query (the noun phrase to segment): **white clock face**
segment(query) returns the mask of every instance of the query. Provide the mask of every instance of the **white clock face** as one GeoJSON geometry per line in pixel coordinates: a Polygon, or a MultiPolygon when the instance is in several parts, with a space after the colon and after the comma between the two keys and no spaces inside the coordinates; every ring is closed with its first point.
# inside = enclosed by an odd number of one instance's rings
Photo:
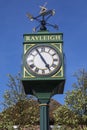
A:
{"type": "Polygon", "coordinates": [[[27,68],[30,72],[31,73],[34,75],[41,76],[50,76],[56,73],[60,67],[61,65],[61,61],[59,53],[58,53],[54,47],[44,44],[40,45],[37,45],[31,48],[28,52],[26,58],[26,62],[27,68]]]}

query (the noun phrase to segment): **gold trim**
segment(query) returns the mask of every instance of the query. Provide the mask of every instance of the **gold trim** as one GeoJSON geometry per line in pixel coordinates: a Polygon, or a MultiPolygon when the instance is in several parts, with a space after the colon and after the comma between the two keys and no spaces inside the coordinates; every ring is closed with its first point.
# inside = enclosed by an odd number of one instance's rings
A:
{"type": "Polygon", "coordinates": [[[60,43],[54,43],[56,44],[52,43],[52,47],[53,46],[56,48],[62,53],[62,44],[60,43]],[[60,47],[57,46],[58,44],[59,46],[60,47]]]}
{"type": "Polygon", "coordinates": [[[39,106],[49,106],[49,104],[43,103],[44,104],[39,104],[39,106]]]}
{"type": "Polygon", "coordinates": [[[61,67],[58,72],[54,75],[51,77],[55,78],[54,77],[56,78],[59,77],[63,77],[63,67],[61,67]],[[58,77],[58,73],[60,73],[61,71],[61,76],[59,75],[58,77]]]}
{"type": "MultiPolygon", "coordinates": [[[[61,68],[60,67],[59,71],[54,75],[50,77],[56,78],[63,77],[64,76],[63,67],[62,65],[61,68]],[[59,73],[60,73],[60,74],[59,75],[59,73]]],[[[34,76],[31,74],[30,74],[28,70],[24,67],[24,78],[35,78],[35,76],[34,76]],[[27,72],[27,77],[26,75],[27,72]]],[[[32,47],[36,45],[35,43],[31,44],[24,44],[24,54],[32,47]]],[[[56,48],[60,51],[61,54],[62,52],[62,44],[60,43],[54,43],[56,44],[52,43],[50,45],[54,46],[56,48]]],[[[44,44],[46,44],[45,42],[44,44]]]]}
{"type": "Polygon", "coordinates": [[[28,50],[28,49],[37,44],[24,44],[24,55],[28,50]],[[29,46],[28,48],[26,47],[29,46]]]}
{"type": "Polygon", "coordinates": [[[36,76],[33,76],[29,73],[25,67],[24,68],[24,78],[34,78],[36,76]],[[25,76],[25,75],[26,71],[29,76],[25,76]]]}

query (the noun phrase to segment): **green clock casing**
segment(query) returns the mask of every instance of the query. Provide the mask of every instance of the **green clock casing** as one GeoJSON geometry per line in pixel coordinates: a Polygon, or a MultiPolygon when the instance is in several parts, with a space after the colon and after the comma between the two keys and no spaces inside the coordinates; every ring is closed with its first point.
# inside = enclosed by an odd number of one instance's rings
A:
{"type": "Polygon", "coordinates": [[[23,45],[24,47],[23,56],[22,73],[22,78],[25,80],[36,80],[40,79],[42,80],[47,79],[51,80],[52,79],[64,78],[64,62],[63,45],[63,34],[61,33],[55,33],[43,32],[44,31],[33,34],[24,34],[24,41],[23,45]]]}
{"type": "Polygon", "coordinates": [[[24,41],[23,45],[24,47],[23,56],[22,73],[22,81],[25,91],[26,94],[41,95],[42,92],[44,96],[45,93],[49,93],[49,96],[51,91],[51,96],[55,94],[62,94],[64,89],[65,78],[64,71],[64,61],[63,46],[63,42],[62,33],[58,33],[40,32],[41,33],[33,34],[24,34],[24,41]]]}

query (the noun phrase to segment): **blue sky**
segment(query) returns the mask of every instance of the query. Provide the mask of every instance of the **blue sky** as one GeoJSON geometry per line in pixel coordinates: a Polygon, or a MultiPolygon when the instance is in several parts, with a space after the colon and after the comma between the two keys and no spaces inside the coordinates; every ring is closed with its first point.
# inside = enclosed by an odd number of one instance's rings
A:
{"type": "MultiPolygon", "coordinates": [[[[75,80],[76,79],[72,76],[74,72],[78,71],[78,70],[83,68],[87,71],[87,0],[36,0],[0,0],[0,60],[0,98],[2,101],[2,97],[4,92],[7,88],[6,84],[8,83],[8,79],[7,74],[11,73],[9,74],[15,75],[20,71],[21,71],[22,58],[23,48],[23,34],[32,32],[32,28],[38,25],[38,23],[34,21],[34,22],[29,21],[27,17],[26,18],[26,13],[29,12],[35,16],[37,16],[38,15],[40,10],[39,6],[44,4],[46,2],[48,3],[47,6],[48,9],[55,9],[56,13],[53,17],[50,18],[49,22],[53,24],[58,24],[59,28],[59,30],[57,31],[51,28],[49,28],[50,32],[62,32],[64,35],[64,52],[66,56],[65,60],[66,68],[66,81],[65,88],[64,92],[68,92],[66,91],[72,89],[72,85],[75,80]]],[[[64,104],[64,94],[62,95],[58,95],[54,96],[54,100],[55,99],[61,103],[64,104]]]]}

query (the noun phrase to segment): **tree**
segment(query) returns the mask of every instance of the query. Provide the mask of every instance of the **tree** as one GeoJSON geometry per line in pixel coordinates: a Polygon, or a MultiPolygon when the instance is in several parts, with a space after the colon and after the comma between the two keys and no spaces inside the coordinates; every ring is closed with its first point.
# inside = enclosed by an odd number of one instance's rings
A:
{"type": "Polygon", "coordinates": [[[78,125],[79,121],[79,116],[73,112],[69,109],[68,110],[67,106],[63,105],[64,106],[61,106],[54,111],[53,113],[55,121],[55,124],[60,125],[62,125],[71,126],[73,129],[73,125],[75,127],[78,125]]]}
{"type": "MultiPolygon", "coordinates": [[[[18,125],[22,128],[25,127],[29,127],[33,128],[34,126],[34,128],[38,126],[40,123],[40,117],[39,104],[37,100],[30,99],[32,100],[22,100],[18,102],[14,106],[10,107],[2,112],[0,115],[1,119],[0,117],[1,121],[0,119],[0,125],[4,127],[3,128],[7,127],[8,129],[10,124],[11,128],[11,130],[13,125],[18,125]]],[[[60,105],[59,103],[52,99],[51,100],[51,101],[49,105],[50,109],[49,108],[50,112],[49,114],[50,116],[50,123],[52,124],[54,123],[54,119],[52,114],[54,110],[58,108],[60,105]]]]}
{"type": "Polygon", "coordinates": [[[65,105],[63,106],[61,106],[53,112],[55,121],[57,124],[68,125],[73,127],[73,126],[75,127],[80,124],[81,125],[87,125],[87,72],[84,70],[80,70],[74,74],[75,78],[76,78],[77,82],[73,84],[73,89],[72,91],[68,91],[66,94],[65,99],[65,105]]]}
{"type": "Polygon", "coordinates": [[[25,95],[24,89],[22,85],[21,79],[21,75],[19,72],[17,76],[12,76],[10,73],[8,76],[9,80],[8,78],[8,85],[7,83],[8,88],[9,89],[5,91],[4,96],[3,95],[4,101],[3,100],[2,104],[4,108],[3,112],[1,113],[3,116],[1,124],[5,127],[5,126],[9,125],[10,122],[12,125],[13,125],[17,123],[18,124],[24,123],[23,122],[24,119],[22,119],[23,115],[24,108],[26,103],[24,102],[27,102],[29,99],[29,101],[33,99],[34,99],[34,97],[30,95],[26,96],[28,95],[25,95]]]}
{"type": "Polygon", "coordinates": [[[7,123],[12,121],[12,124],[15,125],[26,126],[26,125],[30,126],[33,125],[38,124],[39,120],[39,106],[37,101],[32,99],[33,100],[23,100],[22,102],[22,100],[15,105],[9,108],[4,111],[3,112],[3,119],[6,124],[7,121],[7,123]]]}
{"type": "Polygon", "coordinates": [[[34,96],[26,96],[24,90],[23,85],[22,87],[21,76],[19,72],[17,76],[12,76],[10,73],[8,76],[9,80],[8,78],[8,85],[7,83],[8,88],[9,89],[5,91],[4,96],[3,95],[4,100],[2,104],[4,107],[4,109],[6,109],[13,106],[14,105],[18,102],[22,100],[26,100],[30,98],[30,99],[34,96]]]}
{"type": "Polygon", "coordinates": [[[75,78],[76,76],[77,82],[73,84],[73,88],[75,88],[71,91],[68,91],[66,94],[65,100],[66,104],[67,107],[71,110],[77,114],[81,117],[80,123],[82,124],[86,124],[87,120],[87,72],[83,69],[84,70],[80,70],[76,73],[74,74],[75,78]]]}
{"type": "MultiPolygon", "coordinates": [[[[39,104],[36,99],[32,96],[26,96],[24,90],[24,89],[21,82],[21,76],[19,72],[17,76],[8,75],[9,78],[7,86],[8,86],[8,90],[5,91],[4,96],[4,100],[3,104],[5,109],[3,111],[1,114],[1,117],[2,121],[0,121],[0,125],[4,127],[5,129],[5,127],[9,128],[9,123],[10,125],[11,126],[16,125],[20,125],[21,127],[24,126],[30,126],[34,125],[32,126],[39,124],[39,104]]],[[[54,121],[52,114],[52,111],[57,108],[60,104],[53,100],[51,100],[50,107],[50,122],[53,123],[54,121]]]]}

